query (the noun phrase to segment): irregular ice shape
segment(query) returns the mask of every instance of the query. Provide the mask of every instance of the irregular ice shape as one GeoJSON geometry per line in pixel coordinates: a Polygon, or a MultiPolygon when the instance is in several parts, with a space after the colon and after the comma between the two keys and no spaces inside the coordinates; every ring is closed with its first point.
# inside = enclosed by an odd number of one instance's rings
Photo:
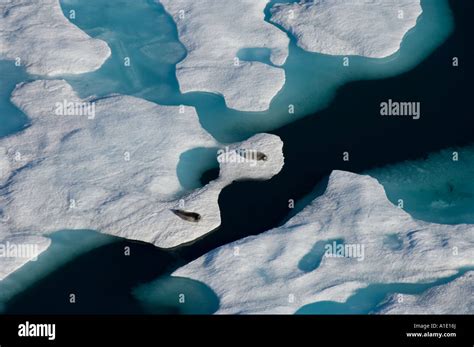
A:
{"type": "Polygon", "coordinates": [[[218,313],[295,313],[301,306],[318,301],[345,301],[358,289],[372,283],[396,283],[427,282],[456,273],[459,268],[474,265],[474,225],[465,224],[452,226],[427,223],[415,220],[407,213],[391,204],[386,197],[383,187],[373,178],[335,170],[330,176],[326,192],[283,226],[258,235],[246,238],[218,248],[177,270],[172,276],[186,277],[205,283],[218,295],[221,305],[218,313]],[[361,257],[323,257],[319,265],[313,270],[299,269],[300,261],[312,252],[316,243],[343,238],[345,244],[365,247],[361,257]],[[400,245],[395,249],[386,243],[394,234],[400,241],[400,245]]]}
{"type": "Polygon", "coordinates": [[[12,102],[30,117],[31,125],[20,133],[0,140],[0,147],[7,149],[3,161],[7,160],[10,174],[2,179],[7,182],[0,192],[0,209],[7,219],[4,223],[10,233],[31,232],[45,233],[65,229],[91,229],[118,236],[152,243],[160,247],[173,247],[193,240],[220,226],[220,214],[217,200],[221,189],[234,180],[245,178],[267,179],[278,173],[283,166],[282,141],[275,135],[259,134],[241,143],[229,145],[228,152],[242,147],[267,153],[267,161],[243,162],[222,161],[220,177],[204,187],[177,198],[182,191],[176,172],[181,153],[197,147],[215,148],[220,145],[201,127],[194,107],[161,106],[135,97],[117,95],[101,99],[90,105],[95,105],[95,117],[56,114],[58,103],[77,105],[84,103],[65,81],[49,80],[18,85],[12,95],[12,102]],[[180,209],[201,215],[199,223],[192,223],[174,214],[173,209],[180,209]]]}
{"type": "Polygon", "coordinates": [[[30,74],[46,75],[50,76],[64,74],[77,74],[97,70],[111,54],[111,50],[104,41],[92,38],[68,21],[64,16],[58,0],[9,0],[0,2],[0,58],[5,59],[21,59],[21,65],[25,67],[30,74]]]}
{"type": "Polygon", "coordinates": [[[297,44],[304,50],[333,55],[356,55],[375,58],[380,58],[388,56],[398,51],[403,38],[408,31],[416,25],[417,19],[422,12],[420,0],[304,0],[298,3],[277,4],[271,9],[272,15],[271,20],[282,26],[293,34],[297,40],[297,44]]]}
{"type": "Polygon", "coordinates": [[[403,300],[400,302],[398,294],[394,294],[382,308],[377,312],[381,314],[474,314],[474,272],[470,271],[449,283],[434,287],[419,295],[403,295],[403,300]]]}
{"type": "Polygon", "coordinates": [[[159,0],[174,19],[177,25],[180,40],[185,46],[187,50],[187,56],[177,66],[177,76],[182,92],[204,91],[223,94],[228,107],[243,111],[263,111],[269,108],[270,103],[273,98],[283,86],[285,81],[285,73],[283,69],[258,62],[240,61],[236,67],[235,60],[240,50],[246,48],[268,48],[270,52],[270,61],[276,65],[283,65],[288,55],[288,49],[289,39],[285,33],[264,20],[264,10],[269,0],[208,0],[204,1],[186,0],[159,0]]]}

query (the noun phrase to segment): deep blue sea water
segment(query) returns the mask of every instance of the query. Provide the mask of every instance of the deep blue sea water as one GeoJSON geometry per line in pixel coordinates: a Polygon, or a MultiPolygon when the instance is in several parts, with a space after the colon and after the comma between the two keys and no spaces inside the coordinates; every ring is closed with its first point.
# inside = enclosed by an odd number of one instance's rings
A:
{"type": "MultiPolygon", "coordinates": [[[[36,261],[32,261],[26,264],[19,270],[8,276],[0,282],[0,314],[4,308],[4,305],[13,297],[26,288],[34,285],[36,281],[40,281],[45,276],[55,271],[62,265],[72,260],[79,255],[97,248],[103,245],[116,242],[120,239],[88,230],[76,230],[72,231],[60,231],[50,235],[52,242],[47,251],[40,256],[36,261]]],[[[67,294],[63,299],[67,301],[67,294]]]]}
{"type": "MultiPolygon", "coordinates": [[[[468,114],[466,86],[472,84],[472,70],[467,66],[454,70],[449,64],[453,54],[467,60],[473,57],[463,30],[469,26],[466,8],[456,4],[454,20],[446,0],[423,0],[424,12],[416,28],[407,35],[398,54],[381,60],[352,57],[350,68],[342,67],[342,58],[304,52],[292,41],[288,60],[285,67],[288,82],[272,103],[269,111],[260,113],[240,112],[227,109],[221,96],[205,93],[180,94],[174,71],[175,64],[187,54],[178,40],[175,26],[162,7],[151,0],[94,1],[64,0],[62,4],[65,15],[74,8],[77,18],[72,22],[93,36],[103,39],[111,46],[113,55],[98,71],[78,76],[63,76],[83,96],[95,95],[99,97],[114,93],[130,94],[164,104],[188,104],[197,108],[202,126],[220,141],[240,140],[260,131],[272,131],[284,139],[286,164],[282,173],[269,182],[240,182],[226,189],[220,199],[223,221],[222,227],[201,240],[175,250],[163,251],[152,246],[105,236],[91,237],[91,244],[75,249],[76,258],[55,259],[58,249],[70,252],[69,243],[76,243],[77,234],[63,233],[53,237],[54,246],[37,261],[21,269],[0,286],[4,297],[7,312],[105,312],[109,313],[170,312],[197,312],[194,303],[206,301],[200,309],[209,312],[215,311],[216,299],[206,286],[181,279],[159,278],[173,269],[218,246],[250,234],[255,234],[281,224],[290,213],[286,205],[290,197],[299,202],[300,208],[322,191],[321,187],[311,192],[317,184],[324,186],[324,179],[333,168],[373,174],[384,184],[391,201],[404,200],[406,210],[421,219],[450,223],[472,222],[472,185],[467,184],[472,176],[472,148],[466,145],[474,141],[472,111],[468,114]],[[377,116],[379,102],[389,97],[402,100],[421,100],[426,106],[420,122],[401,121],[383,122],[377,116]],[[449,152],[435,153],[453,146],[460,146],[461,160],[455,163],[449,161],[449,152]],[[72,307],[64,299],[70,291],[78,292],[80,300],[72,307]],[[351,163],[340,163],[340,153],[350,149],[354,159],[351,163]],[[175,305],[180,292],[185,292],[187,305],[175,305]],[[124,70],[122,60],[129,56],[133,66],[124,70]],[[296,113],[290,116],[287,111],[289,103],[295,104],[296,113]],[[133,249],[130,257],[123,256],[124,246],[133,249]],[[437,49],[454,31],[453,37],[437,49]],[[91,246],[96,240],[98,248],[91,246]],[[427,153],[434,153],[426,160],[427,153]]],[[[27,122],[26,117],[9,103],[9,94],[17,82],[33,79],[11,63],[2,61],[0,65],[2,80],[0,96],[0,136],[20,130],[27,122]]],[[[362,308],[384,295],[404,288],[387,286],[357,297],[362,308]]],[[[266,61],[265,51],[242,52],[241,57],[266,61]]],[[[213,155],[204,156],[198,171],[215,166],[213,155]]],[[[184,174],[182,182],[193,188],[196,183],[184,174]]],[[[339,312],[339,307],[329,305],[325,312],[339,312]]]]}

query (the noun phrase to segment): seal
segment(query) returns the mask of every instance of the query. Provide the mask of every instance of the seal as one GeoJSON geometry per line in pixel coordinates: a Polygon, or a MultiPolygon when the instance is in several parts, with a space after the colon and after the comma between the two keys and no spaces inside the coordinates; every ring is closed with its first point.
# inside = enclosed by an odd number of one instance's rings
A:
{"type": "Polygon", "coordinates": [[[266,161],[268,160],[268,156],[265,154],[261,152],[257,152],[257,161],[266,161]]]}
{"type": "Polygon", "coordinates": [[[172,212],[176,215],[182,219],[187,221],[196,223],[200,221],[201,219],[201,215],[197,213],[193,212],[186,211],[177,209],[171,209],[172,212]]]}

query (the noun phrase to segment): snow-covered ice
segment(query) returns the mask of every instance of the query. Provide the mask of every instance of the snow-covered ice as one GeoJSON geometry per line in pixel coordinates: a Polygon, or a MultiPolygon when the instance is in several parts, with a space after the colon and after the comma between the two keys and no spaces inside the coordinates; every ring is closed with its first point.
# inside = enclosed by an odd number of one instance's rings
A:
{"type": "Polygon", "coordinates": [[[303,0],[301,2],[286,4],[276,4],[271,10],[272,14],[271,21],[280,25],[293,34],[299,46],[308,51],[334,55],[355,55],[376,58],[382,58],[393,54],[398,50],[405,34],[416,25],[417,19],[423,11],[419,0],[303,0]]]}
{"type": "Polygon", "coordinates": [[[159,0],[176,22],[180,40],[187,49],[187,55],[177,66],[177,76],[182,93],[201,91],[223,94],[228,107],[243,111],[263,111],[268,109],[271,101],[285,83],[285,71],[277,66],[284,64],[288,54],[289,40],[287,34],[264,20],[264,10],[269,0],[208,0],[204,1],[186,0],[159,0]],[[254,61],[235,61],[240,50],[246,48],[266,48],[270,50],[270,59],[274,66],[254,61]]]}
{"type": "Polygon", "coordinates": [[[11,273],[21,267],[29,261],[36,258],[40,254],[48,248],[51,242],[49,238],[40,235],[22,234],[9,234],[0,225],[0,281],[2,280],[11,273]]]}
{"type": "Polygon", "coordinates": [[[54,76],[64,74],[78,74],[93,71],[99,68],[111,54],[111,50],[105,42],[100,40],[91,38],[68,20],[64,16],[58,0],[9,0],[0,2],[0,58],[12,60],[25,67],[30,74],[54,76]]]}
{"type": "Polygon", "coordinates": [[[256,236],[251,236],[216,249],[175,271],[172,276],[186,277],[205,283],[217,294],[220,300],[219,313],[293,313],[306,304],[321,301],[332,301],[343,302],[358,289],[373,283],[407,283],[428,282],[455,274],[460,267],[474,266],[474,225],[441,225],[415,220],[407,213],[390,203],[382,186],[373,177],[335,170],[330,176],[326,191],[302,211],[292,218],[283,226],[256,236]],[[346,246],[356,247],[363,252],[357,253],[353,247],[351,257],[328,257],[318,254],[318,245],[326,246],[341,238],[346,246]]]}
{"type": "MultiPolygon", "coordinates": [[[[289,40],[287,34],[276,26],[265,21],[264,11],[269,2],[268,0],[208,0],[204,1],[182,0],[159,0],[176,23],[180,40],[187,49],[187,55],[177,66],[177,75],[181,92],[208,92],[222,94],[228,107],[243,111],[263,111],[268,109],[272,100],[285,83],[285,71],[279,67],[284,63],[288,55],[289,40]],[[272,66],[261,62],[236,60],[240,49],[263,48],[269,49],[272,66]]],[[[399,48],[405,34],[416,25],[417,19],[422,12],[420,0],[348,0],[320,1],[306,0],[298,3],[276,4],[271,8],[272,22],[280,25],[295,36],[299,45],[309,51],[335,55],[356,55],[381,58],[395,53],[399,48]]]]}
{"type": "Polygon", "coordinates": [[[377,313],[383,314],[474,314],[474,272],[470,271],[461,276],[449,283],[434,287],[419,295],[403,295],[401,298],[398,293],[391,296],[389,299],[377,313]]]}
{"type": "Polygon", "coordinates": [[[235,180],[244,178],[255,179],[267,179],[278,173],[283,165],[282,142],[276,135],[258,134],[245,141],[227,146],[226,153],[242,149],[253,150],[266,154],[266,160],[242,162],[229,156],[220,161],[220,177],[201,188],[187,193],[181,188],[176,171],[181,154],[195,148],[216,148],[225,147],[217,142],[201,127],[195,109],[191,107],[162,106],[131,96],[114,95],[96,101],[80,99],[68,83],[61,79],[19,84],[12,95],[12,102],[30,117],[30,125],[23,131],[0,140],[2,173],[0,196],[1,225],[5,235],[16,235],[20,233],[41,234],[66,229],[90,229],[130,239],[145,241],[160,247],[173,247],[196,239],[220,225],[220,213],[217,201],[221,189],[235,180]],[[72,105],[94,105],[94,115],[60,114],[58,106],[65,103],[72,105]],[[188,222],[174,213],[173,209],[201,214],[199,223],[188,222]]]}

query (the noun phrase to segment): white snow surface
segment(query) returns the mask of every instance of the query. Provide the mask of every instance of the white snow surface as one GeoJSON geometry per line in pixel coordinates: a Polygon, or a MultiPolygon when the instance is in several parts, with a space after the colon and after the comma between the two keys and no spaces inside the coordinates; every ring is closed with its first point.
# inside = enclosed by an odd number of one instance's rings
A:
{"type": "MultiPolygon", "coordinates": [[[[180,40],[187,50],[187,55],[177,66],[176,72],[181,92],[207,92],[221,94],[229,108],[244,111],[264,111],[268,109],[272,100],[285,84],[285,71],[279,67],[284,63],[288,55],[289,41],[287,34],[276,26],[265,21],[265,9],[270,0],[159,0],[176,23],[180,40]],[[237,65],[235,60],[240,50],[250,48],[267,48],[270,52],[270,59],[273,66],[261,62],[240,60],[237,65]]],[[[276,4],[271,8],[272,22],[280,25],[297,38],[298,45],[309,51],[335,55],[357,55],[376,58],[386,57],[397,51],[406,33],[416,25],[417,19],[422,12],[420,0],[305,0],[298,3],[276,4]]]]}
{"type": "Polygon", "coordinates": [[[90,37],[64,17],[58,0],[8,0],[0,2],[0,58],[15,60],[19,58],[21,66],[25,66],[29,74],[51,76],[65,74],[78,74],[93,71],[99,68],[112,53],[106,42],[90,37]]]}
{"type": "Polygon", "coordinates": [[[285,84],[285,71],[277,66],[284,64],[288,54],[289,39],[286,33],[264,20],[264,9],[270,0],[208,0],[204,1],[186,0],[159,0],[177,24],[179,38],[187,50],[187,55],[177,66],[177,76],[182,93],[204,91],[223,95],[228,107],[242,111],[263,111],[268,109],[272,99],[285,84]],[[245,48],[266,48],[270,50],[270,59],[274,66],[254,61],[241,61],[236,67],[235,60],[239,51],[245,48]]]}
{"type": "Polygon", "coordinates": [[[64,80],[48,80],[19,84],[12,95],[12,102],[30,118],[30,126],[21,132],[0,140],[0,165],[3,170],[0,179],[0,235],[42,234],[65,229],[90,229],[130,239],[145,241],[164,248],[173,247],[195,239],[220,226],[220,213],[217,199],[222,188],[237,179],[269,179],[283,168],[282,142],[276,135],[258,134],[243,142],[229,145],[228,151],[244,148],[264,152],[268,157],[267,161],[249,162],[220,162],[220,177],[201,188],[185,193],[179,182],[176,169],[182,153],[198,147],[216,149],[222,147],[201,126],[194,108],[184,106],[182,114],[179,106],[161,106],[135,97],[116,95],[95,101],[95,117],[56,114],[56,103],[66,101],[76,103],[84,102],[64,80]],[[202,219],[196,223],[185,221],[173,213],[170,209],[180,209],[201,214],[202,219]]]}
{"type": "Polygon", "coordinates": [[[373,283],[408,283],[427,282],[455,274],[459,268],[474,265],[474,225],[441,225],[415,220],[407,213],[390,203],[382,186],[372,177],[335,170],[330,176],[326,192],[281,227],[225,245],[212,251],[175,271],[172,276],[186,277],[206,283],[218,296],[220,300],[219,313],[262,314],[277,313],[284,314],[293,313],[306,304],[324,300],[344,302],[358,289],[373,283]],[[304,257],[311,260],[311,250],[317,242],[325,242],[335,239],[343,239],[345,244],[364,246],[363,261],[353,257],[322,257],[319,267],[309,270],[298,266],[304,257]],[[389,241],[393,236],[400,240],[399,248],[394,248],[389,241]]]}
{"type": "Polygon", "coordinates": [[[355,55],[376,58],[382,58],[393,54],[398,51],[405,34],[416,25],[417,19],[423,11],[419,0],[304,0],[298,3],[282,4],[277,4],[271,9],[272,15],[271,20],[285,28],[296,38],[298,46],[308,51],[332,55],[355,55]]]}
{"type": "Polygon", "coordinates": [[[399,300],[399,294],[394,294],[378,313],[383,314],[474,314],[474,271],[469,271],[451,282],[434,287],[419,295],[407,295],[403,294],[403,300],[399,300]]]}

